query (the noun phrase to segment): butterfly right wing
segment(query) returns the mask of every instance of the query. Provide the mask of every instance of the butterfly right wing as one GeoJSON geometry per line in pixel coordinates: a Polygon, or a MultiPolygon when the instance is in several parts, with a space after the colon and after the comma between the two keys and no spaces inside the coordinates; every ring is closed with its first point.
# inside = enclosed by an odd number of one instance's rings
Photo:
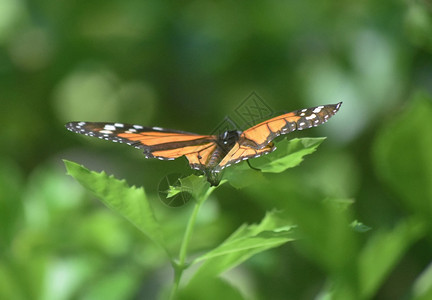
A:
{"type": "Polygon", "coordinates": [[[340,109],[341,103],[327,105],[323,105],[306,109],[298,110],[278,116],[258,124],[246,130],[240,135],[239,140],[214,170],[217,172],[230,165],[235,164],[247,159],[261,156],[275,150],[272,140],[281,135],[289,133],[296,130],[301,130],[318,126],[324,123],[340,109]]]}
{"type": "Polygon", "coordinates": [[[267,146],[269,142],[276,138],[277,136],[287,134],[296,130],[302,130],[318,126],[328,121],[328,119],[338,111],[342,103],[341,101],[340,103],[327,105],[323,105],[306,109],[298,110],[278,116],[258,124],[244,131],[240,138],[239,143],[241,144],[248,145],[257,149],[260,149],[267,146]]]}
{"type": "Polygon", "coordinates": [[[144,154],[146,158],[156,158],[164,160],[172,160],[181,156],[186,156],[191,167],[200,170],[205,170],[207,161],[217,147],[216,136],[208,135],[201,135],[187,132],[165,129],[158,127],[146,127],[139,125],[135,125],[119,123],[91,122],[71,122],[66,124],[66,128],[70,131],[115,142],[122,143],[144,150],[144,154]]]}

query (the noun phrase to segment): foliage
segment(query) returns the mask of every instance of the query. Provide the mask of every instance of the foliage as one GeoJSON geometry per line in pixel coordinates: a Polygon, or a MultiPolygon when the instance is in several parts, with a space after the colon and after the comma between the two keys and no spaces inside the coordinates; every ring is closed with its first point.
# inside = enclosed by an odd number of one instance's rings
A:
{"type": "MultiPolygon", "coordinates": [[[[231,269],[257,253],[279,246],[294,239],[293,230],[294,226],[288,223],[275,212],[268,213],[259,225],[243,225],[220,245],[205,254],[198,257],[191,262],[186,262],[187,251],[195,221],[196,216],[201,206],[215,188],[210,186],[203,177],[190,176],[180,180],[181,185],[177,187],[173,186],[172,190],[189,191],[196,203],[188,224],[180,250],[178,262],[169,256],[175,272],[173,289],[170,298],[174,300],[183,271],[194,264],[205,261],[197,271],[190,284],[194,285],[194,280],[199,282],[205,278],[213,278],[225,271],[231,269]]],[[[164,241],[161,229],[161,224],[157,221],[150,204],[142,188],[130,187],[124,181],[120,181],[111,176],[107,176],[104,172],[98,173],[87,169],[73,162],[64,161],[69,175],[74,177],[85,187],[94,193],[111,209],[121,215],[134,225],[144,234],[167,251],[168,247],[164,241]]],[[[291,168],[297,165],[303,160],[303,156],[315,151],[322,139],[306,139],[302,141],[297,139],[284,143],[286,157],[278,155],[273,159],[262,165],[267,172],[279,172],[283,169],[291,168]]],[[[176,192],[171,191],[168,195],[175,196],[176,192]]]]}
{"type": "Polygon", "coordinates": [[[171,281],[182,276],[177,290],[179,299],[413,299],[432,299],[431,242],[431,140],[432,8],[429,1],[266,1],[230,2],[212,1],[174,2],[130,0],[84,1],[30,1],[0,0],[0,139],[0,299],[153,299],[169,297],[171,281]],[[277,150],[268,156],[249,161],[259,172],[241,164],[225,169],[222,185],[214,189],[191,172],[184,158],[168,162],[143,159],[142,153],[131,148],[75,135],[64,129],[66,121],[112,121],[164,127],[207,134],[228,128],[242,130],[276,113],[343,101],[341,109],[328,123],[317,128],[289,134],[288,139],[276,141],[277,150]],[[182,180],[169,191],[172,199],[194,193],[187,205],[175,208],[157,198],[168,193],[162,179],[179,173],[182,180]],[[303,154],[312,152],[297,169],[285,169],[298,163],[294,156],[303,154]],[[66,158],[68,171],[82,179],[82,185],[66,174],[61,160],[66,158]],[[314,138],[310,140],[304,137],[327,136],[326,143],[314,138]]]}

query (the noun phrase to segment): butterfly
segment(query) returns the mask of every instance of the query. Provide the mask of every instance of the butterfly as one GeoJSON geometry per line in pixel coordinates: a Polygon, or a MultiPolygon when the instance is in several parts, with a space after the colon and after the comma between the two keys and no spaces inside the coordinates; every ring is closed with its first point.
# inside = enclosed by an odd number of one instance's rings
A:
{"type": "Polygon", "coordinates": [[[230,130],[218,135],[203,135],[158,127],[149,127],[120,123],[92,122],[70,122],[65,125],[67,129],[73,132],[129,145],[142,150],[146,158],[157,158],[163,160],[171,160],[184,156],[188,159],[191,169],[202,170],[211,186],[217,186],[221,179],[221,171],[225,168],[245,160],[267,154],[277,149],[272,141],[277,137],[294,131],[315,127],[324,123],[339,110],[342,102],[336,104],[324,105],[294,111],[269,119],[243,131],[230,130]]]}

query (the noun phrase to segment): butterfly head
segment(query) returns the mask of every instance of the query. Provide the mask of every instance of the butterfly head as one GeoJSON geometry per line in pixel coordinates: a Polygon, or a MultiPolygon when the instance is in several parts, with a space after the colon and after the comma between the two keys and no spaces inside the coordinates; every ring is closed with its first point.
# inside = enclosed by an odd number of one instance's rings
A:
{"type": "Polygon", "coordinates": [[[239,139],[240,136],[242,132],[240,131],[234,130],[230,130],[232,131],[226,131],[221,134],[217,136],[217,142],[220,147],[226,151],[223,152],[228,152],[234,145],[239,139]]]}

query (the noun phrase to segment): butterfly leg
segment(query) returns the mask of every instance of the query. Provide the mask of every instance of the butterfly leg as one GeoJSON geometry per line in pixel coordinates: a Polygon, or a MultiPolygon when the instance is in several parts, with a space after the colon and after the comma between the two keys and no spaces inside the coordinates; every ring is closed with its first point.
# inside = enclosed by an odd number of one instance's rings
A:
{"type": "Polygon", "coordinates": [[[248,158],[247,162],[250,168],[257,171],[261,171],[261,169],[257,168],[252,166],[248,158]]]}

